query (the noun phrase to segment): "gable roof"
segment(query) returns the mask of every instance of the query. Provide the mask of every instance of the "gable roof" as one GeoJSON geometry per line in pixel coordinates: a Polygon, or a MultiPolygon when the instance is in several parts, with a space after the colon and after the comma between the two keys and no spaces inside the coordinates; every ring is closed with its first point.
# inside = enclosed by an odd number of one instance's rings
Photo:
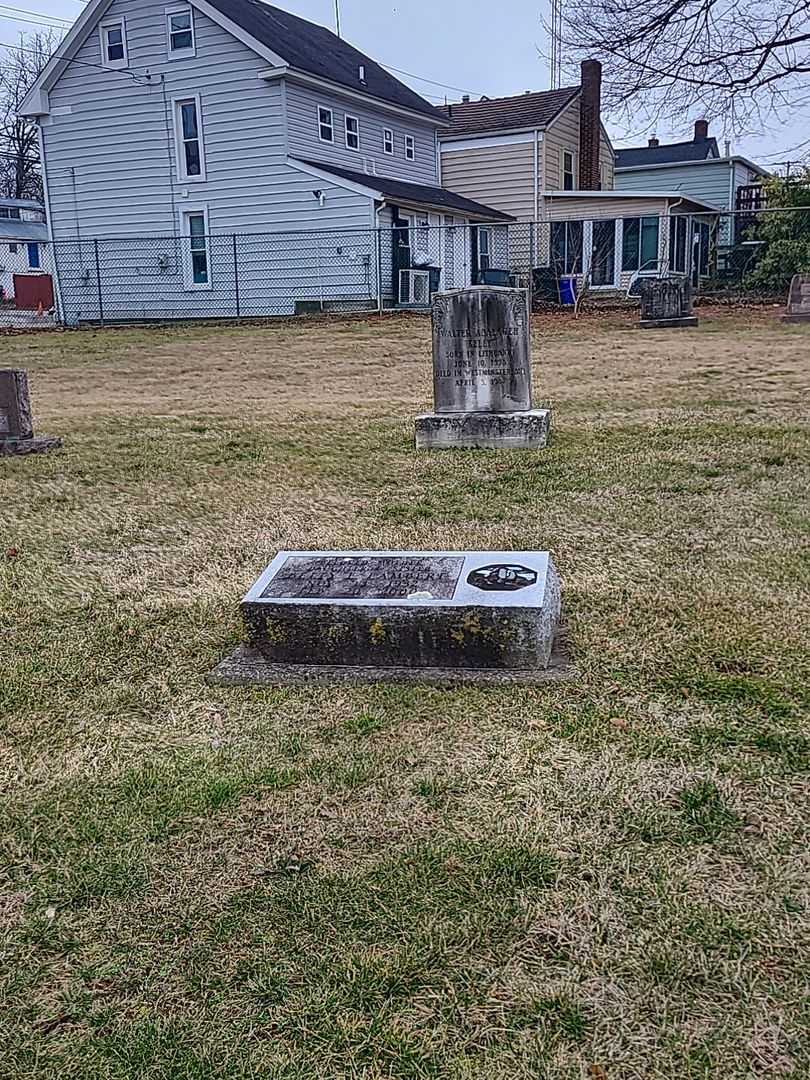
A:
{"type": "Polygon", "coordinates": [[[652,146],[616,149],[616,168],[706,160],[710,158],[720,158],[716,138],[710,137],[706,139],[652,146]]]}
{"type": "Polygon", "coordinates": [[[512,130],[545,128],[574,97],[580,93],[580,86],[561,89],[451,104],[434,108],[451,124],[446,136],[512,130]]]}
{"type": "MultiPolygon", "coordinates": [[[[189,0],[192,4],[241,40],[271,64],[288,66],[293,74],[298,71],[351,90],[354,95],[366,96],[418,114],[438,125],[443,122],[432,105],[377,63],[327,28],[257,0],[189,0]],[[359,67],[364,66],[364,83],[359,78],[359,67]]],[[[110,6],[111,0],[89,0],[56,53],[30,89],[19,110],[22,115],[40,115],[48,112],[47,93],[76,54],[110,6]]]]}
{"type": "Polygon", "coordinates": [[[377,63],[327,28],[257,0],[209,0],[210,4],[256,39],[282,56],[292,67],[408,109],[436,119],[433,106],[377,63]],[[365,86],[359,82],[358,68],[362,64],[365,69],[365,86]]]}
{"type": "Polygon", "coordinates": [[[403,181],[393,178],[354,171],[319,161],[298,159],[305,165],[339,177],[377,193],[388,199],[441,209],[454,210],[490,220],[514,221],[513,216],[464,197],[445,188],[403,181]]]}

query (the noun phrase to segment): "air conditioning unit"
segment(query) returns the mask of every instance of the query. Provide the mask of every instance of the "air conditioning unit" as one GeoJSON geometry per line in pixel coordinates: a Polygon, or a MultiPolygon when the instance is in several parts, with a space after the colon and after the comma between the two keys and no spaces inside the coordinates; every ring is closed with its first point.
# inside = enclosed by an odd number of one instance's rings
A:
{"type": "Polygon", "coordinates": [[[400,270],[400,303],[406,304],[427,306],[430,302],[430,276],[428,270],[400,270]]]}

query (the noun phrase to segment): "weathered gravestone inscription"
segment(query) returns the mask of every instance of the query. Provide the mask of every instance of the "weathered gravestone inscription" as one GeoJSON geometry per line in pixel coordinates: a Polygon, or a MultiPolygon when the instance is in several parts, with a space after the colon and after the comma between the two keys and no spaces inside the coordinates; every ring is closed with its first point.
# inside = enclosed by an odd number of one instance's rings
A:
{"type": "Polygon", "coordinates": [[[810,274],[806,273],[793,275],[790,286],[786,313],[782,317],[782,321],[793,323],[810,322],[810,274]]]}
{"type": "Polygon", "coordinates": [[[674,279],[665,279],[649,278],[639,282],[641,306],[639,327],[644,328],[686,327],[698,325],[698,318],[693,315],[691,282],[686,278],[674,279]]]}
{"type": "Polygon", "coordinates": [[[55,438],[34,436],[30,398],[26,371],[19,369],[0,369],[0,455],[14,455],[45,452],[61,445],[61,439],[55,438]]]}
{"type": "Polygon", "coordinates": [[[416,423],[416,448],[432,449],[458,447],[505,448],[541,448],[549,441],[550,411],[532,409],[530,330],[528,294],[523,290],[482,286],[435,295],[432,306],[434,413],[417,417],[416,423]]]}
{"type": "Polygon", "coordinates": [[[398,673],[435,676],[437,672],[542,673],[549,665],[560,613],[560,582],[548,552],[279,552],[245,597],[241,606],[251,648],[267,664],[300,671],[328,669],[366,673],[371,669],[381,678],[398,673]]]}

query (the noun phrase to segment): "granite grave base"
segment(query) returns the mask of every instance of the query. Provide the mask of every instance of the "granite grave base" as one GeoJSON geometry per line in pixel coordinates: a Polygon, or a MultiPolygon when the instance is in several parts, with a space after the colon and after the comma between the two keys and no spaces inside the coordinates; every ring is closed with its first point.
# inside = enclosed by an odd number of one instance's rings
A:
{"type": "Polygon", "coordinates": [[[639,323],[639,328],[647,329],[690,327],[696,327],[699,323],[698,317],[694,316],[685,316],[687,317],[652,319],[642,319],[639,323]]]}
{"type": "Polygon", "coordinates": [[[575,680],[580,674],[572,662],[566,628],[558,626],[547,667],[540,669],[504,669],[424,668],[282,664],[268,661],[262,653],[248,645],[241,645],[208,674],[207,681],[213,685],[236,686],[289,686],[387,683],[394,684],[414,684],[441,687],[475,686],[492,687],[508,685],[534,686],[553,681],[575,680]]]}
{"type": "Polygon", "coordinates": [[[461,448],[500,449],[541,449],[548,445],[550,433],[550,410],[539,409],[517,412],[489,413],[423,414],[415,419],[416,448],[429,450],[461,448]]]}
{"type": "Polygon", "coordinates": [[[243,681],[249,667],[257,680],[306,681],[332,675],[339,681],[362,678],[416,681],[476,681],[507,672],[522,672],[521,680],[549,669],[560,616],[560,582],[548,552],[360,552],[280,552],[246,595],[241,606],[250,651],[240,650],[217,674],[243,681]]]}
{"type": "Polygon", "coordinates": [[[62,446],[62,439],[55,437],[42,436],[25,439],[0,439],[0,456],[14,456],[49,452],[62,446]]]}

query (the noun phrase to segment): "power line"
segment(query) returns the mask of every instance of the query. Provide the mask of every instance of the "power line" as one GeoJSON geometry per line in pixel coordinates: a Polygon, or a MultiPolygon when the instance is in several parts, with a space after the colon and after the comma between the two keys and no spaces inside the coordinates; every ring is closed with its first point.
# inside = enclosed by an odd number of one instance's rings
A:
{"type": "MultiPolygon", "coordinates": [[[[49,61],[55,59],[65,60],[68,64],[76,64],[82,66],[86,66],[107,71],[111,70],[119,74],[125,75],[131,78],[139,85],[149,85],[140,81],[140,77],[128,69],[122,69],[118,68],[112,69],[105,67],[104,65],[80,60],[57,53],[53,53],[48,59],[49,61]]],[[[0,48],[6,48],[20,52],[38,56],[43,56],[42,51],[28,48],[24,46],[11,44],[4,42],[0,42],[0,48]]],[[[144,76],[149,81],[150,76],[144,76]]]]}
{"type": "Polygon", "coordinates": [[[485,96],[482,91],[475,91],[446,84],[402,70],[386,64],[379,65],[389,71],[433,85],[446,89],[450,89],[459,93],[465,93],[474,94],[480,96],[485,96]]]}
{"type": "Polygon", "coordinates": [[[72,24],[66,23],[55,23],[42,19],[43,20],[22,17],[6,13],[0,9],[0,20],[12,21],[29,25],[51,28],[63,31],[68,30],[72,24]]]}
{"type": "Polygon", "coordinates": [[[32,15],[39,19],[47,19],[52,18],[68,27],[73,24],[71,20],[62,19],[57,16],[52,16],[46,13],[0,4],[0,9],[17,14],[32,15]]]}

